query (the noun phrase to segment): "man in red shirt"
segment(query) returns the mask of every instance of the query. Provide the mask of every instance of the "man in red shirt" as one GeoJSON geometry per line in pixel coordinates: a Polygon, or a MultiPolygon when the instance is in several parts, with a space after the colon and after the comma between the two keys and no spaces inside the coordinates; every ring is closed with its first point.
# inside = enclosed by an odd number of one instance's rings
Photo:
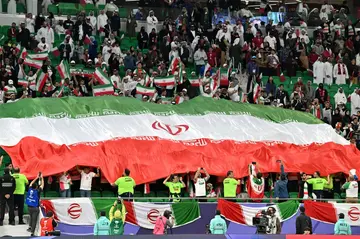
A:
{"type": "Polygon", "coordinates": [[[252,42],[255,46],[255,48],[261,48],[261,46],[263,43],[263,37],[262,39],[261,34],[259,31],[256,33],[256,37],[254,38],[253,38],[252,42]]]}

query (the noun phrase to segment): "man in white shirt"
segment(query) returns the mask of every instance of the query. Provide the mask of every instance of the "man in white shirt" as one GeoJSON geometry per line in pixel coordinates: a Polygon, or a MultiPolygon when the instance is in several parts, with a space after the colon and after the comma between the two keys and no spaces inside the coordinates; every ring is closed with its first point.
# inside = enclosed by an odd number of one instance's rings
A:
{"type": "Polygon", "coordinates": [[[55,27],[55,32],[58,34],[65,34],[65,29],[63,25],[63,20],[59,20],[57,25],[55,27]]]}
{"type": "Polygon", "coordinates": [[[323,5],[321,7],[321,12],[324,8],[327,15],[328,13],[328,15],[332,13],[331,12],[335,9],[334,8],[331,4],[328,4],[328,0],[325,0],[323,5]]]}
{"type": "Polygon", "coordinates": [[[350,175],[347,181],[341,188],[346,190],[346,203],[357,203],[358,199],[358,182],[355,180],[353,175],[350,175]]]}
{"type": "Polygon", "coordinates": [[[319,13],[319,17],[321,20],[325,19],[325,21],[328,21],[329,18],[327,13],[326,12],[326,8],[322,8],[320,14],[319,13]]]}
{"type": "Polygon", "coordinates": [[[105,35],[104,31],[105,27],[105,26],[107,23],[108,18],[103,9],[102,11],[101,9],[100,13],[97,18],[97,29],[100,33],[101,35],[105,35]]]}
{"type": "Polygon", "coordinates": [[[110,3],[107,3],[104,10],[107,15],[112,16],[115,11],[118,11],[118,7],[112,2],[114,1],[110,1],[110,3]]]}
{"type": "Polygon", "coordinates": [[[113,72],[113,74],[110,78],[111,81],[115,88],[119,88],[121,83],[121,79],[119,75],[118,70],[115,69],[113,72]]]}
{"type": "Polygon", "coordinates": [[[275,37],[273,35],[271,31],[269,34],[269,35],[264,38],[264,42],[268,42],[270,48],[276,50],[276,45],[277,41],[275,37]]]}
{"type": "Polygon", "coordinates": [[[204,197],[207,195],[206,190],[206,182],[209,180],[210,176],[206,170],[207,169],[202,168],[198,168],[196,173],[194,177],[195,192],[195,196],[198,197],[204,197]],[[202,178],[202,174],[201,172],[202,170],[205,174],[206,175],[205,178],[202,178]]]}
{"type": "Polygon", "coordinates": [[[77,171],[81,174],[80,189],[80,193],[81,197],[91,197],[92,179],[95,177],[99,177],[100,175],[99,168],[97,168],[97,173],[91,172],[90,171],[89,167],[86,167],[82,170],[80,170],[77,166],[77,171]]]}
{"type": "Polygon", "coordinates": [[[102,54],[105,62],[108,62],[111,55],[111,43],[109,40],[104,47],[103,45],[102,54]]]}
{"type": "Polygon", "coordinates": [[[246,5],[245,8],[241,9],[239,13],[240,17],[244,18],[247,17],[245,18],[250,18],[254,17],[252,13],[248,8],[248,5],[246,5]]]}
{"type": "Polygon", "coordinates": [[[91,25],[93,30],[92,34],[95,35],[97,27],[96,29],[97,19],[94,15],[94,12],[92,11],[90,11],[88,19],[89,17],[90,21],[90,25],[91,25]]]}
{"type": "Polygon", "coordinates": [[[147,33],[150,34],[153,28],[157,29],[156,25],[158,24],[158,19],[155,17],[154,12],[155,11],[151,10],[149,12],[149,16],[147,18],[147,33]]]}
{"type": "Polygon", "coordinates": [[[46,37],[42,37],[41,40],[40,44],[39,42],[37,46],[37,47],[40,53],[41,52],[49,52],[50,48],[49,49],[49,44],[46,43],[45,38],[46,37]]]}
{"type": "Polygon", "coordinates": [[[199,74],[200,70],[201,67],[205,65],[205,61],[207,61],[207,55],[205,51],[204,50],[203,46],[200,46],[198,50],[195,52],[194,57],[195,64],[196,66],[197,74],[199,74]]]}
{"type": "Polygon", "coordinates": [[[313,68],[313,72],[314,80],[313,82],[317,84],[324,83],[324,77],[325,79],[324,73],[325,75],[324,66],[325,66],[323,61],[321,55],[315,63],[314,62],[313,68]]]}
{"type": "Polygon", "coordinates": [[[15,95],[17,94],[17,90],[15,86],[13,84],[13,80],[9,80],[8,83],[9,84],[4,87],[5,94],[5,97],[7,98],[11,97],[9,96],[13,94],[15,95]]]}

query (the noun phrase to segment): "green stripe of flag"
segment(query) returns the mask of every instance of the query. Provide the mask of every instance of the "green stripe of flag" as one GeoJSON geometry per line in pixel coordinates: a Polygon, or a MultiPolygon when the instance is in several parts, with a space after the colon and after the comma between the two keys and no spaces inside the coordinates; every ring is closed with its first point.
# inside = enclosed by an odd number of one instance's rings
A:
{"type": "Polygon", "coordinates": [[[58,117],[59,113],[75,119],[80,115],[98,116],[99,115],[109,115],[111,111],[115,114],[127,114],[131,115],[138,114],[151,113],[159,115],[169,115],[173,114],[184,115],[203,115],[211,113],[226,115],[250,115],[262,119],[278,123],[296,122],[300,122],[308,124],[317,124],[324,123],[308,113],[261,105],[236,103],[224,100],[214,100],[210,98],[202,97],[197,97],[187,102],[175,106],[171,105],[162,105],[145,103],[136,99],[115,97],[109,96],[103,97],[69,97],[60,99],[46,98],[23,99],[15,104],[4,104],[0,105],[0,118],[18,118],[31,117],[41,115],[51,117],[58,117]]]}

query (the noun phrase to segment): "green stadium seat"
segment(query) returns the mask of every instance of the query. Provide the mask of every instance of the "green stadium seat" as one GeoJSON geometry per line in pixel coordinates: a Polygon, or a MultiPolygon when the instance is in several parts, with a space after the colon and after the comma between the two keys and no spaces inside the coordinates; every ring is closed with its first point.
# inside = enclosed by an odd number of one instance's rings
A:
{"type": "Polygon", "coordinates": [[[144,196],[142,192],[138,191],[135,191],[134,193],[134,197],[143,197],[144,196]]]}
{"type": "Polygon", "coordinates": [[[99,4],[97,8],[99,11],[104,10],[105,9],[105,5],[101,4],[99,4]]]}
{"type": "Polygon", "coordinates": [[[127,18],[128,17],[127,8],[119,8],[119,14],[120,18],[127,18]]]}
{"type": "Polygon", "coordinates": [[[92,191],[91,193],[91,197],[101,197],[101,192],[99,191],[92,191]]]}
{"type": "Polygon", "coordinates": [[[17,13],[26,13],[26,9],[24,4],[22,3],[17,3],[16,7],[17,9],[16,8],[17,13]]]}
{"type": "Polygon", "coordinates": [[[94,11],[94,13],[95,13],[97,9],[95,5],[91,4],[86,4],[83,8],[86,12],[87,13],[92,12],[90,11],[94,11]]]}
{"type": "Polygon", "coordinates": [[[289,197],[292,198],[298,198],[298,192],[289,192],[289,197]]]}
{"type": "Polygon", "coordinates": [[[59,197],[59,193],[56,191],[46,191],[45,193],[45,197],[59,197]]]}
{"type": "Polygon", "coordinates": [[[81,191],[75,191],[74,193],[74,197],[81,197],[80,192],[81,191]]]}

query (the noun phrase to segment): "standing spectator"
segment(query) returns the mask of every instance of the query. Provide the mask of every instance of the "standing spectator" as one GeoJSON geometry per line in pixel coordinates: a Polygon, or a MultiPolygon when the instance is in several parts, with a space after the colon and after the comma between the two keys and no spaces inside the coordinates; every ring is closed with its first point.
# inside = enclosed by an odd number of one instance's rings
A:
{"type": "Polygon", "coordinates": [[[358,201],[358,182],[355,180],[353,175],[350,175],[347,180],[347,181],[342,187],[342,189],[346,190],[346,202],[349,203],[357,203],[358,201]]]}
{"type": "Polygon", "coordinates": [[[249,76],[248,78],[246,92],[249,93],[253,88],[255,84],[256,78],[258,77],[259,73],[259,66],[256,64],[255,59],[256,61],[256,56],[252,56],[251,60],[247,65],[247,72],[249,76]]]}
{"type": "Polygon", "coordinates": [[[334,95],[335,107],[336,108],[340,107],[339,106],[344,104],[344,106],[347,102],[347,98],[344,92],[343,91],[342,87],[339,87],[338,92],[334,95]]]}
{"type": "Polygon", "coordinates": [[[338,63],[334,65],[333,71],[333,75],[335,79],[336,84],[338,85],[342,84],[346,84],[346,79],[349,79],[349,76],[347,66],[343,63],[341,57],[338,61],[338,63]]]}
{"type": "Polygon", "coordinates": [[[324,66],[324,62],[322,61],[322,57],[320,56],[314,64],[313,67],[314,84],[315,83],[317,84],[324,83],[324,72],[325,74],[324,66]]]}
{"type": "Polygon", "coordinates": [[[204,48],[201,44],[198,49],[195,53],[194,55],[194,59],[196,67],[196,74],[198,74],[200,73],[200,69],[204,66],[205,66],[207,59],[207,55],[205,51],[204,52],[204,48]]]}
{"type": "Polygon", "coordinates": [[[315,97],[315,90],[311,85],[312,82],[309,80],[305,86],[304,88],[305,90],[305,98],[307,101],[308,102],[312,102],[315,97]]]}
{"type": "Polygon", "coordinates": [[[315,98],[317,98],[320,104],[324,105],[325,101],[327,101],[328,97],[328,93],[326,89],[324,89],[324,87],[322,83],[320,83],[316,91],[315,92],[315,98]]]}
{"type": "Polygon", "coordinates": [[[41,171],[36,178],[30,183],[26,198],[26,204],[27,204],[30,217],[28,231],[31,232],[31,236],[35,236],[34,235],[36,229],[39,213],[40,199],[40,195],[42,191],[44,186],[44,182],[42,174],[41,175],[41,171]]]}
{"type": "Polygon", "coordinates": [[[318,199],[322,199],[323,195],[323,191],[325,183],[326,184],[330,184],[330,176],[328,176],[327,180],[323,178],[320,177],[320,171],[319,173],[318,171],[314,173],[314,177],[312,179],[311,176],[308,176],[308,178],[306,182],[309,184],[312,184],[313,188],[313,194],[315,194],[317,200],[318,199]]]}
{"type": "Polygon", "coordinates": [[[146,31],[149,35],[154,27],[155,28],[155,30],[158,23],[158,20],[156,16],[155,17],[154,12],[155,11],[151,10],[149,11],[149,15],[146,20],[147,20],[147,31],[146,31]]]}
{"type": "Polygon", "coordinates": [[[207,195],[206,192],[206,182],[209,180],[210,176],[206,170],[207,169],[202,168],[198,168],[198,169],[194,177],[195,192],[195,196],[198,197],[204,197],[207,195]],[[201,169],[206,174],[205,178],[202,178],[201,169]]]}
{"type": "Polygon", "coordinates": [[[342,213],[339,214],[339,219],[336,223],[334,229],[334,234],[337,235],[351,235],[351,227],[345,220],[345,215],[342,213]]]}
{"type": "Polygon", "coordinates": [[[119,187],[118,188],[118,195],[122,197],[120,198],[132,198],[134,193],[134,187],[137,185],[132,177],[130,177],[130,170],[125,168],[123,176],[117,179],[114,184],[111,185],[119,187]]]}
{"type": "Polygon", "coordinates": [[[60,196],[63,197],[71,197],[71,192],[70,188],[72,184],[72,182],[71,177],[67,171],[63,173],[59,179],[60,192],[60,196]]]}
{"type": "Polygon", "coordinates": [[[163,182],[163,184],[169,188],[170,195],[171,199],[169,199],[173,202],[179,202],[180,200],[181,189],[184,188],[185,188],[185,184],[183,181],[181,176],[180,178],[176,175],[169,175],[163,182]],[[168,182],[169,179],[171,179],[171,182],[168,182]]]}
{"type": "Polygon", "coordinates": [[[28,180],[25,175],[20,173],[20,168],[14,168],[14,172],[12,175],[14,178],[16,182],[16,187],[14,193],[14,206],[18,208],[19,225],[23,225],[25,224],[23,220],[24,200],[25,189],[28,184],[28,180]]]}
{"type": "Polygon", "coordinates": [[[107,23],[108,18],[103,9],[102,11],[101,9],[100,13],[97,18],[97,29],[101,36],[105,35],[104,34],[105,28],[105,26],[107,23]]]}
{"type": "Polygon", "coordinates": [[[135,37],[136,36],[136,32],[137,22],[134,15],[132,11],[131,11],[127,19],[126,28],[126,30],[127,36],[131,37],[135,37]]]}
{"type": "Polygon", "coordinates": [[[268,79],[268,81],[266,85],[266,92],[269,96],[271,93],[271,96],[275,97],[276,93],[276,89],[277,89],[272,77],[271,75],[268,79]]]}
{"type": "Polygon", "coordinates": [[[71,29],[74,27],[74,23],[71,19],[71,17],[69,14],[67,17],[67,20],[64,21],[64,27],[66,30],[71,29]]]}
{"type": "Polygon", "coordinates": [[[281,173],[280,175],[280,179],[275,182],[274,193],[274,197],[279,201],[277,202],[282,202],[287,201],[286,198],[289,198],[288,190],[287,188],[288,180],[284,170],[284,167],[281,161],[280,162],[280,169],[281,173]]]}
{"type": "Polygon", "coordinates": [[[148,34],[145,30],[145,27],[141,27],[140,32],[138,34],[137,38],[138,42],[138,46],[141,50],[145,48],[147,48],[148,39],[149,37],[148,38],[148,34]]]}
{"type": "Polygon", "coordinates": [[[110,235],[110,220],[106,217],[106,213],[105,211],[101,211],[100,213],[100,217],[97,220],[94,226],[94,236],[110,235]]]}
{"type": "Polygon", "coordinates": [[[17,31],[16,27],[16,23],[14,21],[9,29],[8,28],[7,35],[10,41],[12,38],[16,38],[17,31]]]}
{"type": "Polygon", "coordinates": [[[82,170],[80,170],[77,166],[77,171],[81,174],[80,189],[80,193],[81,197],[91,197],[92,179],[95,177],[100,177],[99,168],[97,168],[97,173],[91,172],[90,171],[89,167],[86,167],[82,170]]]}
{"type": "Polygon", "coordinates": [[[223,181],[223,185],[224,197],[227,198],[225,197],[231,198],[235,198],[236,196],[236,190],[238,185],[240,185],[240,180],[238,180],[234,179],[234,175],[233,171],[228,171],[227,174],[227,179],[226,177],[223,181]]]}
{"type": "Polygon", "coordinates": [[[0,179],[0,209],[1,213],[0,218],[0,227],[1,225],[2,227],[5,214],[5,210],[6,206],[7,205],[9,209],[9,224],[11,225],[15,225],[14,203],[14,191],[16,187],[16,180],[11,176],[10,172],[11,171],[7,168],[4,169],[4,174],[0,179]]]}
{"type": "Polygon", "coordinates": [[[331,85],[333,84],[333,64],[332,66],[331,58],[327,58],[329,59],[324,63],[324,84],[331,85]]]}
{"type": "Polygon", "coordinates": [[[30,38],[30,33],[29,29],[25,28],[25,23],[21,23],[17,33],[16,36],[16,41],[19,42],[22,47],[29,48],[30,38]]]}
{"type": "Polygon", "coordinates": [[[278,103],[280,103],[284,105],[285,106],[290,103],[289,98],[289,96],[288,92],[284,90],[284,85],[282,84],[280,84],[278,89],[277,90],[275,98],[277,99],[278,103]]]}
{"type": "Polygon", "coordinates": [[[115,10],[112,17],[111,18],[111,27],[112,33],[116,36],[120,36],[120,30],[121,26],[120,22],[121,23],[119,15],[118,10],[115,10]]]}
{"type": "Polygon", "coordinates": [[[296,234],[305,234],[306,229],[309,229],[310,233],[308,234],[312,234],[312,222],[310,217],[305,214],[305,208],[304,206],[300,206],[300,214],[296,219],[296,234]]]}
{"type": "Polygon", "coordinates": [[[226,222],[221,216],[221,212],[218,210],[217,209],[215,217],[210,221],[210,228],[211,234],[222,234],[222,235],[226,234],[227,230],[227,226],[226,222]]]}

